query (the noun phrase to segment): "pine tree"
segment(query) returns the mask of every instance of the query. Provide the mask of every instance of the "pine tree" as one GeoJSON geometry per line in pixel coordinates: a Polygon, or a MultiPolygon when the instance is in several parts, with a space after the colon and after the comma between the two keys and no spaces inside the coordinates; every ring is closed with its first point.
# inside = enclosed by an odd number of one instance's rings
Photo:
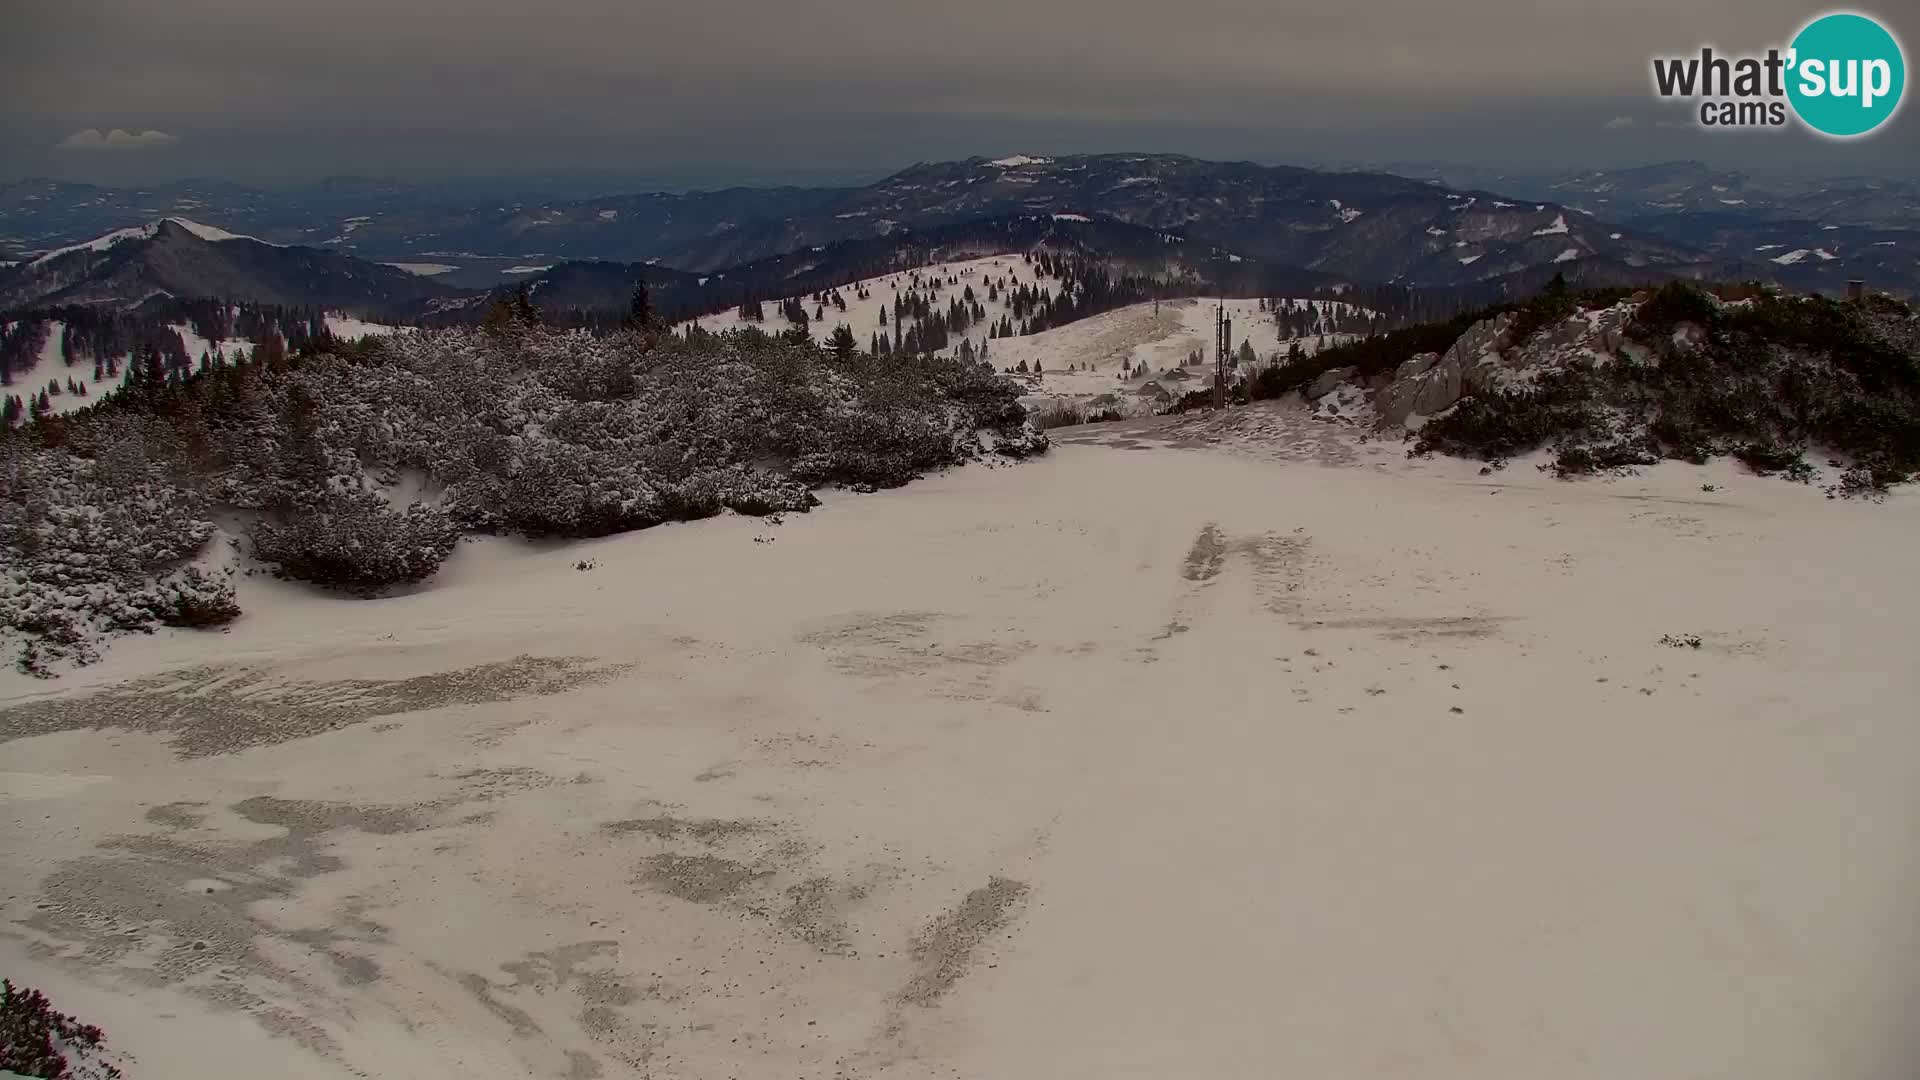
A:
{"type": "Polygon", "coordinates": [[[631,327],[643,329],[653,326],[654,316],[648,287],[645,281],[641,280],[637,283],[631,298],[629,307],[628,322],[631,327]]]}
{"type": "Polygon", "coordinates": [[[490,306],[482,324],[484,330],[493,334],[504,334],[512,328],[515,321],[513,304],[505,297],[498,299],[490,306]]]}
{"type": "Polygon", "coordinates": [[[167,375],[163,356],[159,348],[150,343],[143,347],[141,358],[141,381],[144,387],[150,391],[156,391],[165,384],[167,375]]]}
{"type": "Polygon", "coordinates": [[[842,359],[850,358],[858,350],[857,341],[848,325],[842,324],[836,327],[829,339],[828,346],[835,355],[842,359]]]}
{"type": "Polygon", "coordinates": [[[523,283],[516,292],[512,309],[514,321],[521,327],[533,327],[542,324],[538,310],[532,301],[529,285],[523,283]]]}

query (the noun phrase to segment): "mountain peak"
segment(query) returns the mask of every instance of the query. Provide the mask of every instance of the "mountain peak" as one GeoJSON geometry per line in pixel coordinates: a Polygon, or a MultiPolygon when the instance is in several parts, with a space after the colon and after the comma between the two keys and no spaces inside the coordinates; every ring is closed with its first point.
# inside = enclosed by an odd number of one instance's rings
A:
{"type": "Polygon", "coordinates": [[[33,260],[30,265],[39,266],[68,255],[81,251],[106,252],[123,243],[134,241],[149,240],[170,232],[189,234],[203,241],[216,242],[254,239],[177,216],[166,216],[143,225],[111,231],[89,241],[43,253],[33,260]]]}

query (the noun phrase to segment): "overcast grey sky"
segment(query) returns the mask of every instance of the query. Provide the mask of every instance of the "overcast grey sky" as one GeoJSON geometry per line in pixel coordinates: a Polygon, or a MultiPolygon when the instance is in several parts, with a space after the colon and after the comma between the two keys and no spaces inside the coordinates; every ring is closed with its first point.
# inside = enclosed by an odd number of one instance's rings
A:
{"type": "MultiPolygon", "coordinates": [[[[12,0],[0,57],[0,177],[45,174],[106,181],[192,175],[283,181],[345,173],[410,176],[500,174],[561,167],[656,171],[716,162],[776,170],[883,171],[919,160],[1026,151],[1162,150],[1275,162],[1448,160],[1531,169],[1697,157],[1735,166],[1920,172],[1920,132],[1911,107],[1873,140],[1836,145],[1796,132],[1712,134],[1692,128],[1685,108],[1656,104],[1649,89],[1649,56],[1694,51],[1704,42],[1736,51],[1780,44],[1822,6],[1776,0],[1454,0],[1352,0],[1295,4],[1257,0],[983,0],[939,5],[900,0],[695,0],[303,0],[12,0]]],[[[1910,1],[1887,6],[1895,32],[1920,33],[1897,18],[1910,1]]]]}

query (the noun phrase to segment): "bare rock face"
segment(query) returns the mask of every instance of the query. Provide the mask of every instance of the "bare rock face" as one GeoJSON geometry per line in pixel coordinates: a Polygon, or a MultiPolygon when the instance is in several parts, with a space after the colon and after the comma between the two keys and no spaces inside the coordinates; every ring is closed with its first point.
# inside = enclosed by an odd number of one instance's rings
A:
{"type": "Polygon", "coordinates": [[[1609,363],[1627,344],[1626,329],[1635,308],[1629,303],[1604,309],[1583,310],[1558,323],[1541,327],[1523,343],[1512,340],[1513,315],[1505,314],[1476,323],[1442,355],[1427,353],[1413,356],[1399,366],[1390,382],[1379,390],[1373,406],[1384,424],[1403,425],[1411,415],[1433,415],[1454,405],[1465,395],[1527,383],[1540,374],[1578,362],[1609,363]]]}
{"type": "Polygon", "coordinates": [[[1331,393],[1343,383],[1352,379],[1359,372],[1356,367],[1349,366],[1324,372],[1310,383],[1304,395],[1307,401],[1317,401],[1331,393]]]}
{"type": "Polygon", "coordinates": [[[1583,310],[1558,323],[1542,327],[1525,342],[1506,344],[1495,357],[1467,368],[1466,379],[1469,389],[1474,392],[1526,383],[1539,374],[1580,362],[1608,364],[1629,345],[1625,331],[1635,309],[1624,304],[1603,309],[1583,310]]]}
{"type": "Polygon", "coordinates": [[[1485,369],[1499,367],[1513,317],[1504,314],[1477,323],[1461,336],[1444,355],[1429,353],[1415,355],[1400,366],[1392,382],[1378,394],[1374,405],[1384,424],[1401,425],[1413,414],[1431,415],[1454,405],[1469,389],[1484,385],[1485,369]]]}
{"type": "Polygon", "coordinates": [[[1441,359],[1441,354],[1429,352],[1415,355],[1397,367],[1394,377],[1395,380],[1411,379],[1423,374],[1432,369],[1441,359]]]}

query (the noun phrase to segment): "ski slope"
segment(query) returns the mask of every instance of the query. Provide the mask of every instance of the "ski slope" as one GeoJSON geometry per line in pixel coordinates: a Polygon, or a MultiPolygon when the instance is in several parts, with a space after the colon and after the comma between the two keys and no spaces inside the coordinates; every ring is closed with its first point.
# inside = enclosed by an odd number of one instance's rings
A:
{"type": "MultiPolygon", "coordinates": [[[[1262,310],[1255,299],[1198,298],[1134,304],[1033,335],[996,341],[989,361],[1002,369],[1027,365],[1025,404],[1038,410],[1062,405],[1094,409],[1112,409],[1131,414],[1151,412],[1164,400],[1155,387],[1171,398],[1212,384],[1216,312],[1222,303],[1233,322],[1233,347],[1249,343],[1263,364],[1284,356],[1296,341],[1309,356],[1323,346],[1351,340],[1353,335],[1334,334],[1282,340],[1272,312],[1262,310]],[[1197,366],[1186,365],[1190,355],[1197,352],[1203,362],[1197,366]]],[[[1297,300],[1295,305],[1312,304],[1329,314],[1346,314],[1360,310],[1342,302],[1297,300]]]]}
{"type": "MultiPolygon", "coordinates": [[[[848,307],[844,313],[828,302],[822,320],[808,324],[814,340],[824,343],[839,324],[849,326],[863,350],[869,347],[875,333],[886,332],[890,340],[898,340],[891,309],[895,298],[914,289],[917,279],[920,292],[925,296],[929,282],[939,281],[934,302],[942,309],[969,286],[986,312],[986,321],[969,328],[968,333],[953,337],[952,348],[957,348],[962,337],[971,338],[976,349],[987,334],[987,326],[1009,312],[1003,291],[1000,301],[987,300],[989,281],[1016,288],[1023,284],[1058,289],[1058,280],[1040,276],[1037,268],[1017,255],[999,255],[969,260],[946,262],[866,279],[836,288],[848,307]],[[886,310],[887,325],[880,324],[881,311],[886,310]],[[857,297],[862,289],[869,294],[865,301],[857,297]]],[[[764,321],[743,320],[736,310],[692,320],[706,330],[717,333],[753,326],[772,334],[792,327],[779,313],[785,297],[763,301],[764,321]]],[[[799,296],[810,316],[818,306],[809,293],[799,296]]]]}
{"type": "MultiPolygon", "coordinates": [[[[915,288],[916,275],[924,295],[927,281],[940,280],[936,303],[942,307],[970,285],[988,317],[952,339],[946,355],[966,339],[977,349],[987,341],[989,362],[1000,368],[1038,360],[1046,370],[1073,364],[1115,368],[1125,358],[1132,367],[1144,362],[1155,370],[1177,367],[1191,348],[1211,354],[1214,314],[1220,298],[1183,299],[1160,302],[1164,315],[1149,325],[1140,324],[1156,310],[1152,302],[1134,305],[1033,335],[986,339],[986,327],[1010,311],[1004,299],[987,300],[988,282],[1017,288],[1021,284],[1056,290],[1060,284],[1017,255],[999,255],[897,272],[848,284],[836,289],[848,305],[844,313],[828,302],[821,319],[807,325],[814,340],[824,343],[838,325],[848,325],[864,350],[879,331],[898,341],[891,311],[894,298],[915,288]],[[884,308],[888,323],[879,322],[884,308]]],[[[1286,352],[1272,313],[1262,310],[1257,299],[1225,299],[1234,327],[1235,346],[1247,339],[1264,359],[1272,351],[1286,352]]],[[[764,300],[765,321],[743,320],[735,310],[690,321],[715,334],[752,325],[773,334],[792,326],[779,315],[782,298],[764,300]]],[[[1312,304],[1328,314],[1345,315],[1362,310],[1344,302],[1295,299],[1295,306],[1312,304]]],[[[807,294],[799,297],[810,315],[820,306],[807,294]]]]}
{"type": "MultiPolygon", "coordinates": [[[[1035,409],[1061,405],[1135,413],[1150,412],[1166,399],[1204,385],[1211,379],[1216,311],[1222,304],[1233,323],[1233,347],[1249,343],[1262,363],[1284,356],[1296,339],[1282,336],[1274,314],[1253,298],[1191,298],[1139,303],[1030,335],[988,339],[985,329],[1010,312],[1002,290],[999,300],[988,300],[988,283],[1015,288],[1024,284],[1057,290],[1059,283],[1016,254],[947,262],[870,278],[837,288],[848,310],[827,303],[822,318],[807,325],[813,339],[824,344],[837,326],[848,325],[863,350],[869,348],[875,333],[883,331],[897,343],[891,310],[894,298],[938,280],[934,303],[941,308],[970,285],[987,318],[952,338],[946,356],[967,340],[997,369],[1013,373],[1028,390],[1022,400],[1035,409]],[[1197,351],[1205,362],[1195,368],[1185,363],[1197,351]]],[[[779,313],[784,298],[763,300],[764,321],[743,320],[735,310],[690,321],[710,332],[721,333],[750,326],[775,334],[792,326],[779,313]]],[[[1367,312],[1340,301],[1294,299],[1281,302],[1335,317],[1367,312]]],[[[1317,334],[1297,340],[1309,355],[1321,347],[1323,339],[1317,334]]],[[[810,294],[799,297],[810,316],[820,306],[810,294]]],[[[1323,338],[1328,345],[1351,339],[1351,335],[1331,334],[1323,338]]]]}

